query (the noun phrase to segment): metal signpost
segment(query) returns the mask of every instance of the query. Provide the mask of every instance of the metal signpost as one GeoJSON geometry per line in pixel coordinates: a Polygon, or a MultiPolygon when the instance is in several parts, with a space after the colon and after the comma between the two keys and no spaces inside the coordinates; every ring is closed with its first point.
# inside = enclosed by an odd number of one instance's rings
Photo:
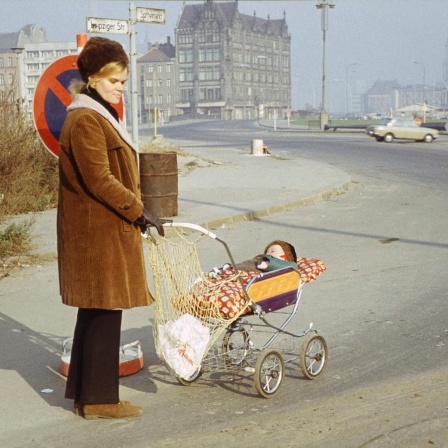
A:
{"type": "Polygon", "coordinates": [[[130,2],[129,7],[130,16],[129,20],[121,20],[87,17],[87,33],[94,33],[129,34],[130,38],[130,86],[131,108],[132,134],[132,139],[137,150],[139,149],[138,132],[138,93],[137,89],[138,85],[137,68],[136,31],[135,27],[137,22],[161,24],[165,24],[166,20],[165,10],[150,8],[135,8],[133,2],[130,2]]]}

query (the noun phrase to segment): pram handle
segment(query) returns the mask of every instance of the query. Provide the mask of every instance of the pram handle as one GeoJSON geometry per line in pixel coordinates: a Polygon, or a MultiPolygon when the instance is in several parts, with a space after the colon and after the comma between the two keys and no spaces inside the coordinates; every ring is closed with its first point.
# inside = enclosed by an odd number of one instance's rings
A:
{"type": "Polygon", "coordinates": [[[169,222],[163,224],[163,227],[174,227],[187,228],[195,230],[204,234],[214,239],[218,239],[216,234],[196,224],[188,223],[169,222]]]}

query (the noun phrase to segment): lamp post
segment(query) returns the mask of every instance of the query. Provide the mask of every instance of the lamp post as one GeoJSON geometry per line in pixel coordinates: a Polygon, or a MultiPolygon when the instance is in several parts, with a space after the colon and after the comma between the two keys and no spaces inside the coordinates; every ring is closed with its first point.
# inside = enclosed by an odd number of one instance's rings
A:
{"type": "Polygon", "coordinates": [[[425,91],[425,66],[422,62],[414,61],[414,64],[421,65],[423,69],[423,76],[422,95],[422,100],[423,118],[423,122],[426,122],[426,110],[425,91]]]}
{"type": "Polygon", "coordinates": [[[21,56],[24,50],[24,47],[12,47],[11,49],[16,56],[17,58],[17,71],[16,69],[17,77],[17,97],[16,101],[18,113],[22,113],[22,108],[24,101],[22,87],[22,71],[21,56]]]}
{"type": "Polygon", "coordinates": [[[345,111],[347,115],[349,112],[349,97],[348,78],[348,72],[350,67],[358,65],[356,64],[358,63],[353,63],[346,66],[346,78],[345,82],[346,92],[346,106],[345,111]]]}
{"type": "Polygon", "coordinates": [[[320,1],[316,6],[316,8],[321,10],[321,27],[323,35],[323,47],[322,70],[322,101],[320,117],[320,127],[323,131],[328,124],[328,114],[326,110],[325,82],[326,63],[326,32],[328,29],[328,8],[333,8],[336,6],[333,4],[328,2],[328,0],[318,0],[320,1]]]}

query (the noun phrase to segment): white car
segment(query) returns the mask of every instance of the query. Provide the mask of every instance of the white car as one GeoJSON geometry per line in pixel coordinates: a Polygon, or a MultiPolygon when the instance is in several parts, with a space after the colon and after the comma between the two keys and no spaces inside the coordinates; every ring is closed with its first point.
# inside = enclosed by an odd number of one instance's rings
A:
{"type": "Polygon", "coordinates": [[[413,119],[401,119],[393,118],[385,120],[382,124],[375,125],[371,125],[366,128],[366,133],[371,136],[376,138],[377,141],[382,142],[382,141],[391,142],[395,139],[402,139],[419,141],[430,142],[439,136],[439,130],[428,128],[418,125],[413,119]]]}

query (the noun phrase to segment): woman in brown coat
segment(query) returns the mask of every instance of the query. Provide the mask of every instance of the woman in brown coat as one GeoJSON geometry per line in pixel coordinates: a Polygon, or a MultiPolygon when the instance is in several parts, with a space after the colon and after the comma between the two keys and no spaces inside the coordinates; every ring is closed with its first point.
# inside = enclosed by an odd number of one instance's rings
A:
{"type": "Polygon", "coordinates": [[[61,297],[64,304],[79,308],[73,343],[70,366],[66,389],[66,398],[74,399],[76,412],[87,418],[122,418],[140,415],[142,410],[128,402],[120,402],[118,381],[120,336],[122,309],[150,305],[153,299],[148,289],[142,245],[141,228],[147,225],[155,226],[159,233],[163,235],[163,222],[145,210],[141,199],[137,155],[127,132],[112,105],[119,103],[128,74],[128,58],[121,45],[108,39],[95,37],[89,40],[78,58],[78,67],[85,84],[79,85],[73,102],[68,108],[68,114],[60,136],[60,184],[57,225],[58,239],[58,261],[61,297]]]}

